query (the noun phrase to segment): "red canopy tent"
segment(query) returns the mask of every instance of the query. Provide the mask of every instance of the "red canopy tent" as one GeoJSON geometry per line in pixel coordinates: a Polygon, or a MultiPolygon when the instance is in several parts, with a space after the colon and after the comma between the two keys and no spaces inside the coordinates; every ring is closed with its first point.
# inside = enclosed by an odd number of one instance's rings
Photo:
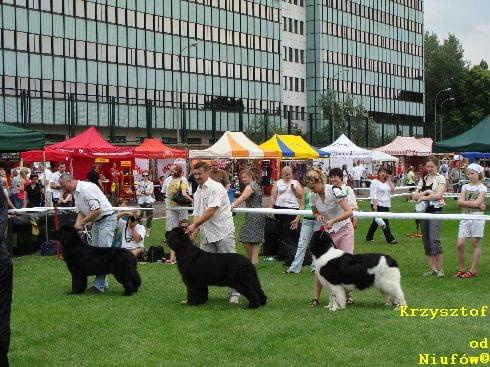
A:
{"type": "Polygon", "coordinates": [[[160,139],[155,139],[145,138],[141,145],[137,147],[133,150],[134,157],[140,158],[155,159],[178,158],[186,158],[187,154],[185,150],[180,150],[168,147],[162,143],[160,139]]]}
{"type": "Polygon", "coordinates": [[[46,147],[46,149],[53,150],[60,152],[64,152],[71,156],[78,156],[94,158],[98,157],[117,158],[132,157],[132,148],[116,147],[111,144],[101,137],[101,136],[97,131],[95,127],[90,127],[78,135],[72,138],[46,147]]]}
{"type": "Polygon", "coordinates": [[[95,158],[110,158],[118,160],[133,158],[132,151],[133,147],[118,147],[114,146],[105,140],[98,132],[95,127],[90,127],[73,138],[54,144],[45,147],[44,151],[32,151],[24,152],[21,156],[26,162],[47,161],[65,161],[72,158],[72,172],[77,179],[85,179],[87,173],[93,165],[95,158]]]}

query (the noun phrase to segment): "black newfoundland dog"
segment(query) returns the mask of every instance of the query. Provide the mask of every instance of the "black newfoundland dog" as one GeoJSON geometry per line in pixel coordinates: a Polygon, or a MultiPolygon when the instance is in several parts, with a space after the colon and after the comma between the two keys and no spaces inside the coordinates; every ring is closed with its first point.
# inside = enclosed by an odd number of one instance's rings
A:
{"type": "Polygon", "coordinates": [[[346,308],[347,293],[356,290],[361,290],[373,287],[380,291],[386,304],[397,306],[406,305],[405,297],[400,284],[401,275],[396,262],[390,255],[371,253],[352,255],[334,247],[330,236],[325,232],[318,231],[313,234],[310,244],[310,249],[316,260],[316,275],[323,286],[328,287],[330,294],[328,308],[333,311],[346,308]]]}
{"type": "Polygon", "coordinates": [[[227,286],[233,288],[245,297],[246,297],[249,303],[248,308],[257,308],[266,304],[267,298],[262,289],[255,268],[249,259],[242,255],[230,253],[218,254],[206,252],[194,246],[190,239],[181,228],[174,228],[173,230],[166,232],[166,238],[170,247],[176,252],[178,269],[187,288],[187,304],[192,305],[197,305],[206,303],[208,299],[208,286],[212,285],[217,286],[227,286]]]}
{"type": "Polygon", "coordinates": [[[66,225],[61,227],[57,234],[57,238],[61,242],[62,254],[65,261],[72,276],[72,293],[77,294],[83,293],[87,287],[87,276],[94,275],[113,274],[117,281],[123,285],[125,290],[124,295],[131,295],[138,290],[141,284],[141,279],[137,269],[137,259],[131,252],[125,249],[117,248],[107,248],[95,247],[87,245],[83,242],[78,232],[71,226],[66,225]]]}

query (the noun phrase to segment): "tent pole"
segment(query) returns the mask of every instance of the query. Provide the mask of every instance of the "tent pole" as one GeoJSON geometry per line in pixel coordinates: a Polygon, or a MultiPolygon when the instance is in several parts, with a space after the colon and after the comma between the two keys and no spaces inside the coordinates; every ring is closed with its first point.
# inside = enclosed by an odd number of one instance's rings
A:
{"type": "MultiPolygon", "coordinates": [[[[46,243],[49,239],[48,232],[48,213],[46,209],[45,214],[45,237],[46,243]]],[[[46,159],[45,150],[43,150],[43,160],[44,174],[43,172],[44,181],[46,181],[46,159]]],[[[46,187],[45,188],[45,204],[44,202],[45,207],[47,206],[47,202],[46,187]]],[[[48,184],[49,186],[49,181],[48,184]]]]}

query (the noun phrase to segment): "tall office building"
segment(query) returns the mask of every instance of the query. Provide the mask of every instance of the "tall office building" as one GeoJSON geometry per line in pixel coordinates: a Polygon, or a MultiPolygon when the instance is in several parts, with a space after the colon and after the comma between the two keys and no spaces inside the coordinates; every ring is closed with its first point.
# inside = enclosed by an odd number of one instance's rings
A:
{"type": "Polygon", "coordinates": [[[11,123],[26,122],[54,133],[67,132],[67,124],[107,127],[113,122],[116,126],[116,140],[121,141],[146,135],[145,126],[151,126],[155,137],[160,137],[169,142],[177,142],[176,129],[191,143],[208,144],[214,127],[219,131],[245,129],[251,121],[268,110],[268,120],[280,119],[272,112],[279,111],[281,98],[280,75],[280,0],[99,0],[4,0],[0,6],[1,32],[0,71],[1,77],[0,121],[11,123]]]}
{"type": "Polygon", "coordinates": [[[151,126],[153,136],[174,144],[179,136],[189,143],[209,144],[215,129],[217,137],[224,130],[244,130],[255,120],[286,125],[287,120],[304,132],[309,130],[308,119],[323,120],[315,103],[326,89],[333,89],[340,101],[349,95],[364,106],[386,135],[422,133],[424,119],[423,48],[423,0],[98,0],[3,0],[0,9],[1,46],[0,55],[0,122],[21,123],[46,130],[50,137],[61,139],[77,126],[97,125],[109,136],[109,126],[115,125],[115,141],[134,140],[147,134],[146,128],[151,126]]]}

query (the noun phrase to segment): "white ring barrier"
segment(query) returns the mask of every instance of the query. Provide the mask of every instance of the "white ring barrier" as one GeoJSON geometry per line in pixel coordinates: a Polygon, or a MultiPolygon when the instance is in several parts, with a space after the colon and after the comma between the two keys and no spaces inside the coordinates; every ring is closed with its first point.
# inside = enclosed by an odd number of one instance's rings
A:
{"type": "MultiPolygon", "coordinates": [[[[33,213],[37,212],[42,213],[50,211],[54,211],[56,209],[53,207],[33,207],[31,208],[9,209],[9,213],[12,214],[33,213]]],[[[154,208],[127,207],[111,207],[115,211],[129,211],[150,210],[154,211],[154,208]]],[[[76,207],[58,207],[57,210],[60,211],[77,211],[76,207]]]]}
{"type": "MultiPolygon", "coordinates": [[[[353,216],[357,218],[372,218],[395,219],[416,219],[439,220],[490,220],[490,216],[488,215],[449,214],[414,213],[404,213],[382,212],[368,212],[354,211],[353,216]]],[[[269,214],[297,215],[306,216],[312,216],[312,210],[281,209],[259,208],[236,208],[232,211],[240,213],[269,214]]]]}

